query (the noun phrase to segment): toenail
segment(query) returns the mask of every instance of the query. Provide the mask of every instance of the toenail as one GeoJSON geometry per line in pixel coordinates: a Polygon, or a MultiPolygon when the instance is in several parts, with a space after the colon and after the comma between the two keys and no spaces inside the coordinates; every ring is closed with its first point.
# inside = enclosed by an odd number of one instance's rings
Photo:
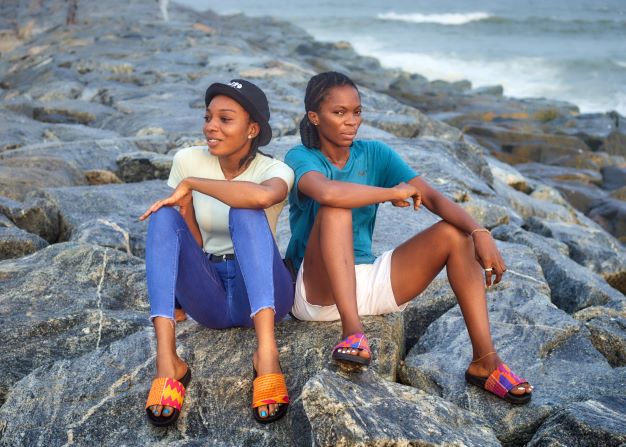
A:
{"type": "Polygon", "coordinates": [[[163,414],[168,415],[170,411],[169,409],[165,409],[163,412],[163,414]]]}
{"type": "Polygon", "coordinates": [[[156,409],[152,411],[154,415],[158,415],[158,409],[157,411],[156,409]]]}
{"type": "Polygon", "coordinates": [[[267,412],[265,411],[261,411],[260,415],[262,416],[260,417],[265,417],[267,416],[267,412]]]}

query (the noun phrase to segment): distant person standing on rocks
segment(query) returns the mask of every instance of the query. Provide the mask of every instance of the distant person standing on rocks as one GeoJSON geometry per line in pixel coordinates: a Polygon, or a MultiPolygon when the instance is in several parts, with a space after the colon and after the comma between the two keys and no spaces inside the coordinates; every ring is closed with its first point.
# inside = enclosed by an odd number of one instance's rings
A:
{"type": "Polygon", "coordinates": [[[332,71],[313,76],[307,85],[305,99],[306,114],[300,124],[302,144],[291,149],[284,159],[295,172],[295,185],[290,194],[290,223],[292,235],[286,254],[298,269],[293,315],[300,320],[327,321],[341,319],[343,338],[333,349],[332,358],[339,362],[356,365],[369,365],[371,352],[359,317],[400,311],[424,290],[444,267],[465,319],[473,350],[473,358],[466,372],[466,380],[487,390],[512,403],[526,403],[531,400],[532,386],[514,374],[496,353],[490,333],[485,288],[500,282],[506,266],[488,230],[483,228],[460,207],[433,188],[401,159],[390,147],[381,142],[355,139],[362,120],[360,95],[356,86],[347,76],[332,71]],[[378,204],[387,201],[398,207],[412,206],[416,211],[422,203],[443,220],[377,258],[372,255],[371,244],[378,204]]]}
{"type": "Polygon", "coordinates": [[[175,307],[182,307],[177,319],[184,319],[184,311],[197,322],[210,328],[255,327],[258,344],[253,357],[254,374],[252,411],[255,419],[263,423],[271,422],[285,415],[289,401],[285,380],[280,368],[278,351],[274,336],[274,324],[288,314],[293,302],[293,285],[291,275],[283,263],[274,239],[276,223],[293,182],[293,172],[287,165],[259,152],[258,148],[269,143],[272,136],[269,106],[265,95],[255,84],[236,78],[228,84],[214,83],[206,90],[205,101],[204,132],[208,145],[183,149],[175,155],[168,183],[175,190],[170,196],[153,204],[139,219],[150,217],[146,246],[146,272],[152,319],[157,339],[156,373],[146,405],[149,421],[158,426],[171,425],[178,417],[183,401],[184,391],[190,379],[190,367],[176,354],[175,331],[175,307]]]}

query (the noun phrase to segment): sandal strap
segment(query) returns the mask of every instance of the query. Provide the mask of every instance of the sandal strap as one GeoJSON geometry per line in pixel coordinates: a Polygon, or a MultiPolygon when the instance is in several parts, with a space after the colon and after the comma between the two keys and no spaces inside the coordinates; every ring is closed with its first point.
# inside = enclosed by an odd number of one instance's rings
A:
{"type": "Polygon", "coordinates": [[[364,333],[359,332],[354,334],[350,335],[339,342],[333,349],[333,351],[343,348],[347,348],[358,349],[366,351],[371,354],[371,351],[369,345],[368,340],[364,333]]]}
{"type": "Polygon", "coordinates": [[[285,381],[284,375],[280,373],[269,373],[257,377],[253,382],[253,392],[252,407],[256,408],[263,405],[276,404],[289,404],[289,399],[288,392],[285,381]]]}
{"type": "Polygon", "coordinates": [[[527,383],[526,379],[521,378],[511,371],[511,370],[507,364],[503,363],[498,366],[498,368],[492,372],[485,382],[484,388],[500,397],[504,397],[512,388],[523,383],[527,383]]]}
{"type": "Polygon", "coordinates": [[[185,392],[185,388],[183,384],[176,379],[168,378],[155,378],[152,382],[152,384],[146,404],[146,408],[155,405],[170,406],[180,411],[184,400],[185,392]]]}

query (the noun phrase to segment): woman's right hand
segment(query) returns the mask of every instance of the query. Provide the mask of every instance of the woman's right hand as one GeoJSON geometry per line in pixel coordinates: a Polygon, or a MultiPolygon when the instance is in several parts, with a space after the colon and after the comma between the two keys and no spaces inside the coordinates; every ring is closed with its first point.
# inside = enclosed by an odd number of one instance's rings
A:
{"type": "Polygon", "coordinates": [[[395,192],[396,198],[392,199],[391,202],[393,206],[400,207],[406,207],[410,206],[410,202],[406,199],[412,198],[413,202],[413,206],[414,210],[418,210],[421,203],[421,194],[419,190],[414,186],[407,183],[403,182],[392,188],[395,192]]]}
{"type": "Polygon", "coordinates": [[[153,203],[143,215],[138,218],[142,221],[144,220],[163,206],[178,206],[182,209],[189,207],[192,203],[192,189],[188,187],[186,181],[182,180],[170,196],[166,198],[153,203]]]}

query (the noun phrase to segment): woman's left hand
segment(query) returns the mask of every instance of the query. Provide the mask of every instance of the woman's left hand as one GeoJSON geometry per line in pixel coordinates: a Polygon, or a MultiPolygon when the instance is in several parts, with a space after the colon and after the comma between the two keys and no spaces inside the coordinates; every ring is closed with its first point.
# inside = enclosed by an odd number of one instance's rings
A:
{"type": "Polygon", "coordinates": [[[163,206],[178,206],[182,208],[190,206],[192,202],[192,190],[186,184],[185,180],[182,180],[170,196],[164,199],[157,201],[149,207],[147,211],[143,215],[138,218],[142,221],[144,220],[163,206]]]}
{"type": "Polygon", "coordinates": [[[503,274],[506,270],[506,266],[502,257],[493,239],[489,233],[485,231],[475,232],[472,236],[474,244],[476,259],[484,269],[486,286],[489,287],[500,282],[503,274]],[[493,277],[495,274],[495,280],[493,277]]]}

